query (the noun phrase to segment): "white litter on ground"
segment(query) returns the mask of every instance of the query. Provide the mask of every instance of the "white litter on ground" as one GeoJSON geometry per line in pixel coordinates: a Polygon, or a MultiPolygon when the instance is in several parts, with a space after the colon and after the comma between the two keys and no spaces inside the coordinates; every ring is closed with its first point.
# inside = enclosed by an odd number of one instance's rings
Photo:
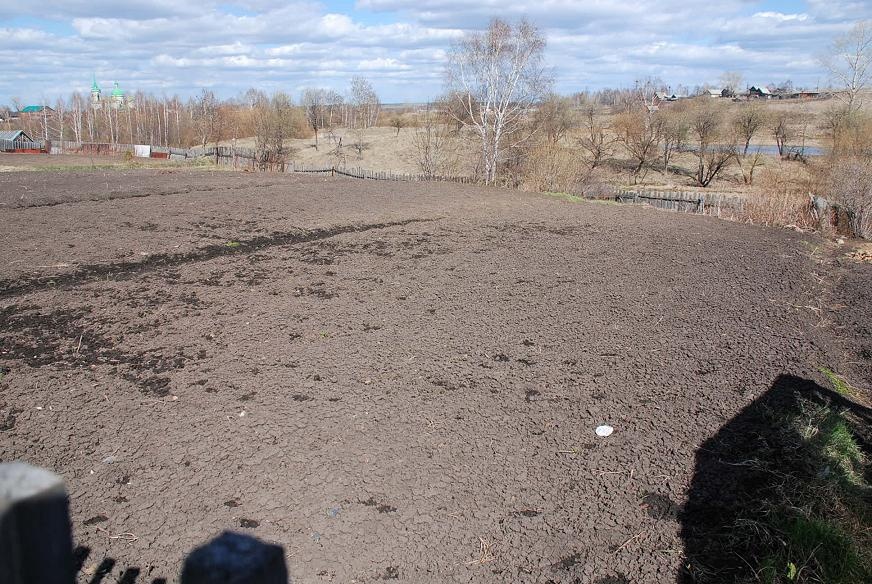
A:
{"type": "Polygon", "coordinates": [[[602,425],[597,427],[595,431],[597,436],[604,437],[610,436],[614,431],[613,427],[606,425],[602,425]]]}

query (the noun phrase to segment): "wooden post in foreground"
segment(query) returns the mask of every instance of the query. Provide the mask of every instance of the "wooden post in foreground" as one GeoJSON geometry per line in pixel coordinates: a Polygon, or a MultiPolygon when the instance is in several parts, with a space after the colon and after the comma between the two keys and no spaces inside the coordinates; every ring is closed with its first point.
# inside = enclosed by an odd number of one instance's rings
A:
{"type": "Polygon", "coordinates": [[[0,582],[11,584],[73,584],[74,574],[67,494],[61,477],[50,471],[21,462],[0,463],[0,582]]]}
{"type": "Polygon", "coordinates": [[[283,549],[280,545],[268,544],[248,535],[230,532],[225,532],[206,544],[193,550],[185,560],[181,575],[181,584],[288,584],[288,574],[285,562],[283,549]]]}

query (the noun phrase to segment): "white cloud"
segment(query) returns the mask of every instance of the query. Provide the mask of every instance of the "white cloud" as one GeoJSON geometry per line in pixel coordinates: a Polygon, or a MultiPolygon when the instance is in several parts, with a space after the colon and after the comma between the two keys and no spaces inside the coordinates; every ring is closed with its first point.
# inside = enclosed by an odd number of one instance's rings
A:
{"type": "Polygon", "coordinates": [[[788,14],[770,11],[763,12],[758,12],[753,15],[754,18],[769,19],[780,22],[795,21],[804,21],[808,19],[808,15],[803,13],[797,14],[788,14]]]}
{"type": "Polygon", "coordinates": [[[93,71],[104,81],[118,79],[126,88],[191,95],[205,84],[224,95],[233,95],[251,86],[288,89],[314,85],[344,90],[353,74],[368,75],[387,101],[430,98],[439,94],[443,67],[451,42],[470,29],[482,28],[493,15],[511,19],[526,16],[539,25],[548,36],[547,60],[556,70],[559,90],[566,92],[609,85],[630,85],[637,79],[656,75],[675,85],[715,81],[723,70],[738,70],[757,83],[793,78],[796,84],[814,85],[822,76],[814,56],[837,35],[846,31],[855,17],[872,16],[872,2],[861,0],[806,0],[803,11],[776,11],[763,8],[759,0],[630,0],[619,3],[608,0],[480,0],[474,4],[463,0],[358,0],[354,10],[341,10],[329,0],[295,0],[285,3],[263,0],[145,0],[130,4],[113,0],[44,0],[38,6],[17,2],[0,17],[0,103],[8,101],[12,94],[36,96],[87,88],[93,71]]]}

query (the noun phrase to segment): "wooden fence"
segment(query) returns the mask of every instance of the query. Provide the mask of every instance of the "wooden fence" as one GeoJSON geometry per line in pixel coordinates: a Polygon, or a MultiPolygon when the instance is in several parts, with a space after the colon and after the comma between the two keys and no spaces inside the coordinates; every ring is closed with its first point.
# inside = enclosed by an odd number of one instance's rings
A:
{"type": "MultiPolygon", "coordinates": [[[[0,463],[0,582],[7,584],[74,584],[76,579],[69,514],[69,500],[62,478],[50,471],[21,462],[0,463]]],[[[194,550],[185,558],[180,575],[180,584],[288,584],[288,574],[283,547],[266,543],[244,534],[226,532],[194,550]]]]}
{"type": "Polygon", "coordinates": [[[680,192],[645,190],[630,190],[617,187],[614,191],[614,200],[623,203],[645,204],[656,208],[687,213],[692,213],[734,218],[740,216],[744,210],[744,198],[731,193],[703,192],[680,192]]]}

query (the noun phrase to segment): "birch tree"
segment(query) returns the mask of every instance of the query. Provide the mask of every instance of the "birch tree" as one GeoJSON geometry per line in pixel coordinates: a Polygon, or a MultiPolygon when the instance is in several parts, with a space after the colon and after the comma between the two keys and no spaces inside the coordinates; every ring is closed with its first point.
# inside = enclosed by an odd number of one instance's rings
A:
{"type": "Polygon", "coordinates": [[[220,120],[218,102],[213,92],[202,88],[201,94],[191,104],[191,112],[199,140],[205,150],[209,141],[213,141],[217,142],[220,138],[220,120]]]}
{"type": "Polygon", "coordinates": [[[835,40],[828,55],[822,58],[822,62],[828,70],[833,81],[839,84],[843,90],[841,96],[844,100],[847,111],[850,115],[860,110],[862,105],[862,94],[872,83],[872,21],[861,21],[854,26],[849,33],[835,40]]]}
{"type": "Polygon", "coordinates": [[[363,77],[353,77],[351,81],[351,97],[354,108],[354,114],[355,118],[352,124],[355,127],[361,126],[367,128],[374,126],[378,118],[380,107],[380,100],[371,83],[363,77]]]}
{"type": "Polygon", "coordinates": [[[446,72],[446,87],[448,95],[459,102],[459,112],[473,128],[480,142],[481,172],[485,184],[493,184],[496,180],[503,151],[518,147],[536,130],[523,123],[529,110],[550,90],[551,80],[543,65],[543,55],[546,44],[545,38],[534,25],[523,19],[516,26],[495,18],[485,32],[469,34],[453,46],[446,72]]]}

